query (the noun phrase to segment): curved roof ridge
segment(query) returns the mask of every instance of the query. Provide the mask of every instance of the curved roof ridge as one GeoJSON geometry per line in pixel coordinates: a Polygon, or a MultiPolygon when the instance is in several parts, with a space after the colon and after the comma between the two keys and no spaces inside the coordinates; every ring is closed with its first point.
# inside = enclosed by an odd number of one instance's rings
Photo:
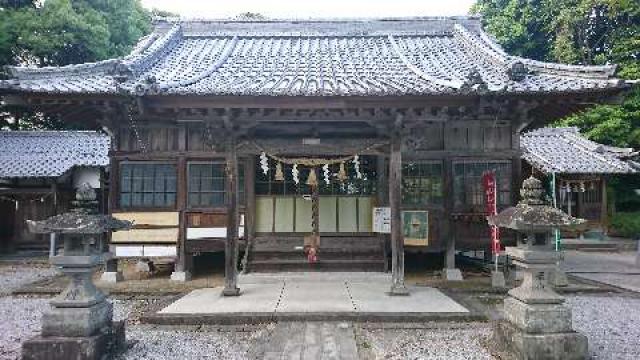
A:
{"type": "MultiPolygon", "coordinates": [[[[491,43],[487,43],[486,40],[481,42],[467,29],[463,26],[459,24],[455,24],[453,28],[454,37],[461,39],[464,46],[470,46],[492,59],[493,61],[503,65],[508,62],[508,54],[497,44],[491,43]]],[[[481,30],[480,34],[488,38],[485,32],[481,30]]]]}
{"type": "Polygon", "coordinates": [[[393,35],[388,35],[387,38],[391,44],[391,47],[394,52],[400,59],[405,66],[419,77],[425,80],[439,85],[448,87],[456,89],[460,89],[464,84],[460,81],[456,81],[441,79],[430,75],[426,73],[415,65],[410,62],[409,60],[397,44],[393,35]]]}
{"type": "Polygon", "coordinates": [[[122,58],[115,58],[92,62],[77,64],[71,64],[63,66],[30,67],[18,66],[7,66],[8,71],[11,76],[18,80],[29,80],[40,77],[49,75],[58,77],[76,73],[95,72],[100,72],[111,73],[123,65],[134,71],[139,71],[141,66],[148,66],[150,62],[155,61],[159,54],[164,53],[172,48],[168,45],[177,38],[183,36],[180,32],[180,24],[175,24],[172,29],[162,36],[151,34],[143,38],[135,45],[133,50],[129,54],[122,58]]]}
{"type": "Polygon", "coordinates": [[[126,56],[120,61],[121,65],[131,70],[135,76],[139,75],[162,56],[172,50],[179,42],[179,41],[183,36],[181,24],[174,24],[164,35],[156,37],[151,41],[142,49],[137,52],[135,51],[126,56]]]}
{"type": "Polygon", "coordinates": [[[71,64],[63,66],[28,67],[22,66],[5,66],[11,76],[18,80],[29,80],[31,79],[49,75],[54,76],[63,76],[75,73],[81,73],[89,71],[101,71],[106,72],[113,71],[120,61],[119,59],[109,59],[101,61],[77,64],[71,64]]]}
{"type": "Polygon", "coordinates": [[[182,80],[165,83],[160,83],[159,86],[160,90],[166,90],[174,87],[178,87],[190,85],[195,83],[211,75],[222,66],[226,62],[233,52],[238,42],[238,36],[234,36],[230,41],[224,44],[223,50],[220,56],[209,68],[202,72],[190,78],[182,80]]]}
{"type": "Polygon", "coordinates": [[[519,61],[528,66],[533,70],[547,73],[563,75],[569,74],[571,75],[597,79],[610,79],[615,73],[616,65],[578,65],[554,63],[530,59],[518,56],[510,55],[492,38],[483,30],[478,33],[477,38],[460,24],[454,25],[454,32],[464,36],[473,45],[488,55],[497,59],[503,58],[506,63],[519,61]]]}

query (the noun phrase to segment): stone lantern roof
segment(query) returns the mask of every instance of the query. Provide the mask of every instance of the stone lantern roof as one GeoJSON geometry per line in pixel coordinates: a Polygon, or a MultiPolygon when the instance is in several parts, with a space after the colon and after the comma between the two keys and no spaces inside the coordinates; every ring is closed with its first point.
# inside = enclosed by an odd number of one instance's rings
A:
{"type": "Polygon", "coordinates": [[[29,230],[34,233],[86,234],[100,234],[113,231],[126,230],[130,228],[132,224],[130,221],[119,220],[109,215],[97,214],[95,210],[97,204],[95,190],[85,183],[77,190],[76,199],[73,203],[74,207],[71,211],[38,221],[27,220],[29,230]]]}
{"type": "Polygon", "coordinates": [[[557,229],[575,228],[586,223],[586,220],[575,218],[565,213],[559,209],[549,206],[544,197],[544,191],[541,181],[532,176],[523,182],[523,186],[520,192],[522,199],[515,207],[508,208],[496,215],[487,217],[489,224],[503,228],[507,228],[522,232],[545,232],[557,229]]]}

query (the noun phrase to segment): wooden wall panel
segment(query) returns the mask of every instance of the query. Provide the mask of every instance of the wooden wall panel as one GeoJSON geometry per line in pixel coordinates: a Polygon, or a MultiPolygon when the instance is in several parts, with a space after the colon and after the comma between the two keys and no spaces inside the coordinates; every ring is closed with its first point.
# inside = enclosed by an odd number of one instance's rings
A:
{"type": "Polygon", "coordinates": [[[113,216],[118,219],[123,220],[133,221],[134,225],[143,225],[166,226],[179,226],[179,212],[121,212],[119,213],[114,213],[113,216]]]}
{"type": "Polygon", "coordinates": [[[295,221],[295,232],[301,232],[308,233],[312,232],[312,201],[299,197],[294,198],[296,202],[295,221]]]}
{"type": "Polygon", "coordinates": [[[358,197],[358,232],[372,232],[372,221],[373,201],[373,197],[358,197]]]}
{"type": "Polygon", "coordinates": [[[467,149],[473,150],[482,151],[484,147],[484,128],[480,127],[470,127],[466,129],[467,131],[467,149]]]}
{"type": "Polygon", "coordinates": [[[202,126],[189,126],[187,130],[187,151],[204,151],[204,141],[203,137],[204,131],[202,126]]]}
{"type": "Polygon", "coordinates": [[[274,201],[272,197],[256,197],[256,222],[255,227],[257,232],[265,233],[266,232],[272,232],[273,228],[273,201],[274,201]]]}
{"type": "Polygon", "coordinates": [[[227,214],[223,214],[201,213],[192,212],[187,214],[187,226],[192,227],[226,227],[227,223],[227,214]]]}
{"type": "Polygon", "coordinates": [[[178,228],[169,228],[165,229],[134,229],[127,231],[119,231],[112,234],[111,242],[114,243],[177,243],[178,237],[178,228]]]}
{"type": "Polygon", "coordinates": [[[294,220],[294,197],[277,197],[275,200],[275,232],[293,232],[294,230],[293,224],[294,220]]]}
{"type": "Polygon", "coordinates": [[[339,224],[338,228],[339,232],[358,232],[357,215],[357,197],[338,197],[338,204],[339,224]]]}
{"type": "Polygon", "coordinates": [[[466,149],[468,145],[467,142],[467,127],[455,126],[457,127],[445,127],[445,150],[459,150],[466,149]]]}
{"type": "MultiPolygon", "coordinates": [[[[143,143],[148,146],[149,150],[162,152],[171,151],[179,151],[182,139],[179,138],[185,136],[183,131],[180,131],[180,127],[171,125],[162,127],[152,127],[138,126],[138,132],[139,136],[143,143]]],[[[117,132],[117,137],[118,150],[128,152],[139,151],[139,143],[134,130],[129,126],[124,127],[120,127],[117,132]]]]}
{"type": "Polygon", "coordinates": [[[319,206],[319,222],[320,220],[319,229],[320,232],[337,232],[337,196],[321,196],[319,206]]]}

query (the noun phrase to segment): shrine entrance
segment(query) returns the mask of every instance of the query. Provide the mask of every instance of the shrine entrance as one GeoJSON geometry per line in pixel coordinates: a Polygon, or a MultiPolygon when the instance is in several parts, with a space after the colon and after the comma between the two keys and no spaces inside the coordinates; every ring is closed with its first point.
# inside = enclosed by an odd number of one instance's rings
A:
{"type": "Polygon", "coordinates": [[[377,171],[376,166],[376,158],[372,156],[360,156],[356,158],[335,164],[318,167],[312,176],[313,168],[280,163],[276,160],[268,160],[265,167],[257,160],[256,177],[256,234],[303,234],[312,232],[314,189],[315,186],[317,191],[319,230],[320,234],[337,234],[372,233],[372,212],[376,202],[377,171]],[[358,162],[357,167],[354,161],[358,162]]]}
{"type": "Polygon", "coordinates": [[[284,156],[264,153],[255,159],[255,243],[252,250],[250,268],[254,271],[335,270],[384,271],[386,267],[384,237],[373,232],[372,223],[373,208],[378,205],[377,190],[379,185],[378,160],[376,156],[368,155],[335,156],[329,157],[296,155],[284,156]],[[307,256],[310,248],[319,253],[314,260],[307,256]],[[317,162],[316,166],[308,165],[317,162]]]}

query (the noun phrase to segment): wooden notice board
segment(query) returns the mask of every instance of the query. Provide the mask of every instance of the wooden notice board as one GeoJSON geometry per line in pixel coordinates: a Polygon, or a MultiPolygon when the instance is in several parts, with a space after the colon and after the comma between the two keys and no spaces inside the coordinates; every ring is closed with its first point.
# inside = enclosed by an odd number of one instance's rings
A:
{"type": "Polygon", "coordinates": [[[428,246],[428,232],[429,226],[428,215],[428,211],[402,211],[403,224],[404,244],[411,246],[428,246]]]}

